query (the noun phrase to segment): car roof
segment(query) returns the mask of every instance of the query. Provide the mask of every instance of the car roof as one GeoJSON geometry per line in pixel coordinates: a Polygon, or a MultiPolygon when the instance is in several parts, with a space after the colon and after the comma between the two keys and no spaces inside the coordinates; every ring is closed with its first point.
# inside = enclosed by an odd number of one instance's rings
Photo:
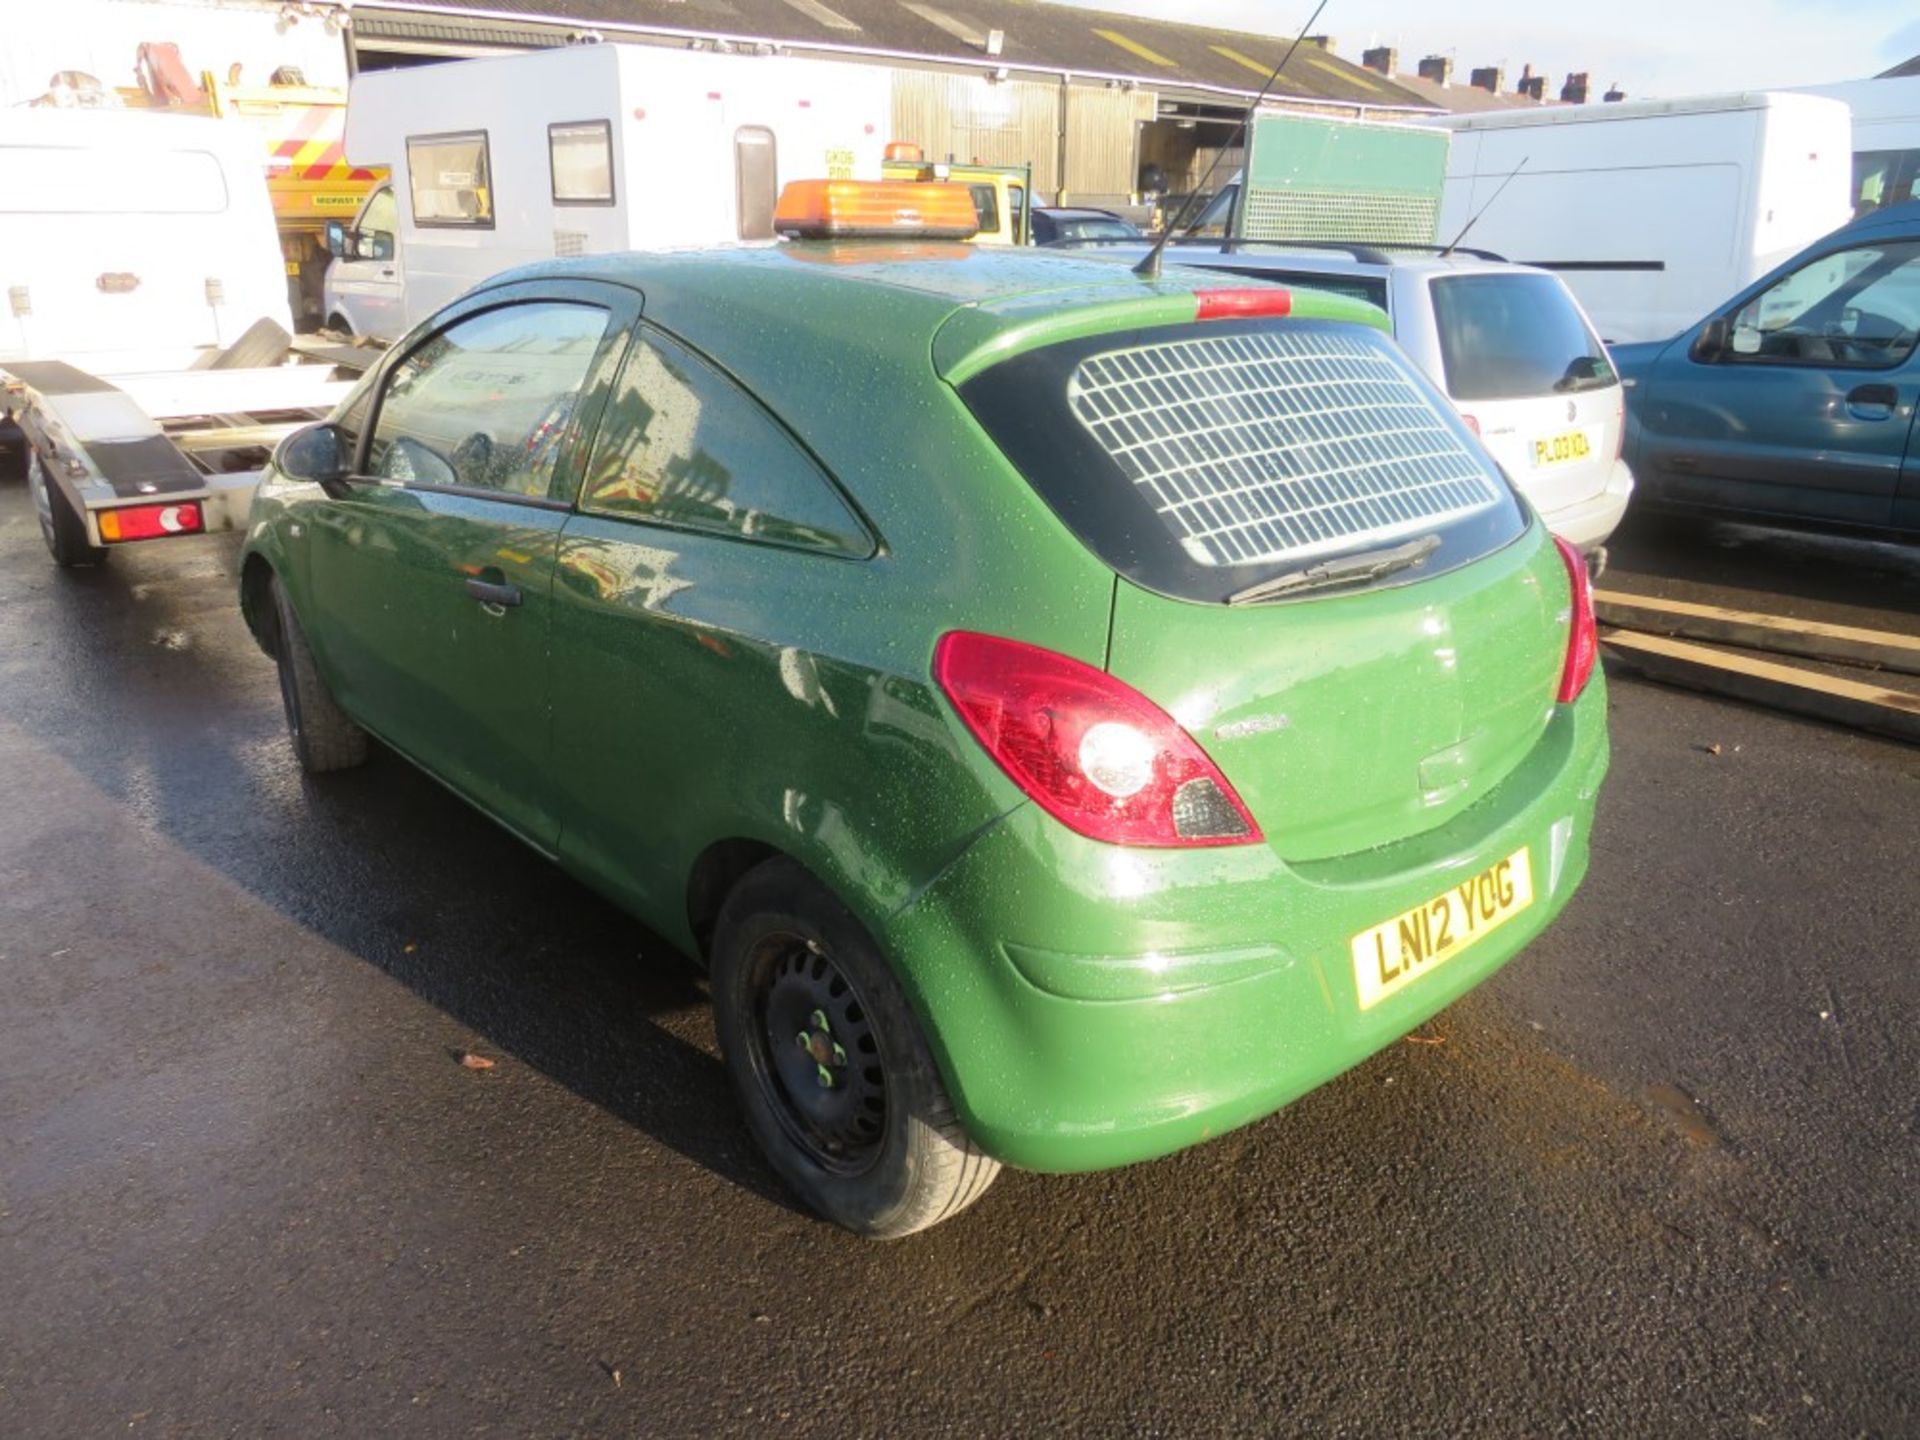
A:
{"type": "MultiPolygon", "coordinates": [[[[1070,251],[935,241],[845,240],[783,242],[599,255],[533,263],[494,277],[481,290],[541,280],[595,280],[641,291],[647,316],[709,354],[730,355],[746,343],[780,352],[804,345],[817,326],[820,305],[856,312],[864,323],[897,335],[941,336],[942,355],[935,358],[943,374],[989,362],[968,356],[1004,353],[1010,331],[1031,337],[1064,318],[1095,329],[1192,319],[1190,295],[1222,284],[1218,273],[1169,265],[1158,279],[1147,280],[1114,263],[1070,251]],[[965,325],[947,325],[965,311],[965,325]]],[[[1295,292],[1293,315],[1381,326],[1372,307],[1338,295],[1295,292]]]]}
{"type": "Polygon", "coordinates": [[[1852,221],[1839,232],[1850,235],[1875,234],[1885,231],[1908,232],[1920,238],[1920,199],[1886,206],[1867,213],[1852,221]]]}

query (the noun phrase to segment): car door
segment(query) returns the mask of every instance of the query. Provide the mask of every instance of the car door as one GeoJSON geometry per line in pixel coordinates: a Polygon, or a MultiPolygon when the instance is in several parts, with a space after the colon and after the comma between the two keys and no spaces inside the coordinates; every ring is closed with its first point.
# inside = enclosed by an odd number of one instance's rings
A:
{"type": "Polygon", "coordinates": [[[716,814],[802,804],[801,797],[738,797],[729,749],[756,744],[773,724],[796,755],[844,749],[844,723],[832,695],[863,695],[869,680],[804,647],[848,612],[874,542],[830,479],[781,423],[715,364],[663,332],[642,326],[604,412],[577,506],[561,540],[554,589],[555,784],[566,793],[561,855],[568,867],[665,929],[683,917],[687,863],[713,836],[716,814]]]}
{"type": "Polygon", "coordinates": [[[382,369],[355,472],[342,497],[314,507],[305,536],[319,620],[309,627],[338,697],[367,728],[532,842],[551,851],[558,829],[543,781],[549,742],[548,632],[554,555],[578,477],[578,437],[588,433],[637,312],[637,296],[614,287],[571,283],[517,285],[481,293],[451,308],[382,369]]]}
{"type": "Polygon", "coordinates": [[[354,333],[392,341],[405,331],[403,258],[399,250],[398,202],[391,184],[383,184],[374,190],[360,210],[349,238],[350,253],[333,261],[327,277],[327,303],[330,317],[336,313],[346,320],[354,333]]]}
{"type": "Polygon", "coordinates": [[[1826,250],[1759,285],[1707,322],[1689,343],[1676,342],[1665,351],[1634,400],[1641,433],[1637,470],[1654,497],[1715,508],[1873,526],[1890,524],[1906,461],[1920,378],[1913,351],[1920,336],[1920,240],[1875,240],[1826,250]]]}

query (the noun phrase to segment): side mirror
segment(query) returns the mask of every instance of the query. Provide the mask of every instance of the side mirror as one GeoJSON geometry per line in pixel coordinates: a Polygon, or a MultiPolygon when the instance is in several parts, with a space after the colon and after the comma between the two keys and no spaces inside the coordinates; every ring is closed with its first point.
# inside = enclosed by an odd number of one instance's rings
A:
{"type": "Polygon", "coordinates": [[[285,437],[274,452],[272,463],[275,469],[291,481],[317,484],[330,495],[343,492],[351,469],[352,447],[343,431],[329,421],[302,428],[285,437]]]}
{"type": "Polygon", "coordinates": [[[325,247],[329,255],[335,258],[343,258],[349,254],[348,229],[343,222],[336,220],[328,220],[325,226],[325,247]]]}
{"type": "Polygon", "coordinates": [[[1692,347],[1692,357],[1696,360],[1709,363],[1717,361],[1728,352],[1730,341],[1730,321],[1724,315],[1712,317],[1702,328],[1692,347]]]}
{"type": "Polygon", "coordinates": [[[357,249],[359,258],[375,261],[384,261],[393,259],[395,249],[393,234],[382,231],[364,231],[357,234],[357,249]]]}

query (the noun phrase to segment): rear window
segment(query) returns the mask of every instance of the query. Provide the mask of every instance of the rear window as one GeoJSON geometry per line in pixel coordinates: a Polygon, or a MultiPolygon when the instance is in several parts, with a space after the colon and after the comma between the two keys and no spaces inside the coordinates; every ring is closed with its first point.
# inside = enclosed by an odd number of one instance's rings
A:
{"type": "Polygon", "coordinates": [[[1528,524],[1510,489],[1451,409],[1378,331],[1333,322],[1253,320],[1172,326],[1102,334],[1018,354],[963,383],[961,396],[1003,453],[1085,543],[1117,571],[1163,594],[1218,601],[1274,575],[1432,535],[1439,545],[1411,579],[1463,564],[1515,539],[1528,524]]]}
{"type": "Polygon", "coordinates": [[[1534,398],[1614,385],[1618,381],[1605,351],[1557,277],[1540,274],[1476,274],[1436,278],[1431,284],[1436,323],[1449,394],[1460,401],[1534,398]]]}

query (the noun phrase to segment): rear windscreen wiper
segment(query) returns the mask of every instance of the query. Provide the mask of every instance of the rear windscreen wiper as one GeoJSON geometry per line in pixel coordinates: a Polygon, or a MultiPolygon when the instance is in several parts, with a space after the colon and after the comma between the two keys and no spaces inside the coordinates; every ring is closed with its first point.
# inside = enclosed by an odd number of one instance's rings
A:
{"type": "Polygon", "coordinates": [[[1441,545],[1439,534],[1430,534],[1393,548],[1371,551],[1332,560],[1274,577],[1230,594],[1226,599],[1228,605],[1246,605],[1316,590],[1364,583],[1398,571],[1418,566],[1441,545]]]}

